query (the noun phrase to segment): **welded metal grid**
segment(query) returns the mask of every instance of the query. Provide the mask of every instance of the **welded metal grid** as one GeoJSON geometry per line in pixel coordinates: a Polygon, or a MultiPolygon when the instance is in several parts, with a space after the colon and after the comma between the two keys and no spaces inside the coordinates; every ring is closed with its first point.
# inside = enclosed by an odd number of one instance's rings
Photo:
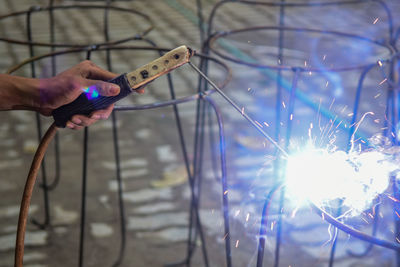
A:
{"type": "MultiPolygon", "coordinates": [[[[221,114],[216,104],[207,94],[209,86],[203,79],[199,80],[199,90],[198,94],[178,100],[174,100],[174,92],[171,79],[169,77],[168,82],[170,86],[172,100],[165,103],[158,103],[141,107],[117,107],[116,110],[130,110],[155,108],[166,105],[173,105],[179,135],[189,179],[192,196],[190,219],[190,229],[195,228],[194,232],[189,233],[187,257],[182,264],[190,264],[190,259],[194,251],[197,238],[200,236],[202,243],[202,249],[205,265],[208,266],[207,249],[202,230],[198,211],[199,193],[201,180],[204,139],[204,126],[208,107],[214,108],[219,127],[220,152],[222,177],[222,192],[225,229],[224,237],[226,252],[226,266],[232,266],[231,236],[229,228],[228,189],[226,178],[226,168],[222,119],[221,114]],[[193,161],[194,171],[190,173],[190,163],[186,154],[185,141],[180,124],[179,112],[176,104],[197,100],[195,147],[195,157],[193,161]]],[[[284,67],[280,66],[261,66],[251,63],[250,67],[266,69],[276,69],[278,74],[277,79],[278,83],[277,90],[282,94],[281,81],[282,77],[281,71],[288,71],[292,73],[293,79],[291,83],[290,96],[288,108],[288,115],[293,114],[296,97],[297,81],[302,74],[311,70],[303,67],[293,66],[284,67]]],[[[118,134],[116,126],[116,113],[114,112],[112,117],[116,164],[116,175],[119,186],[118,190],[121,219],[121,248],[119,256],[114,266],[119,265],[123,256],[125,240],[124,227],[124,214],[120,173],[118,146],[118,134]]],[[[204,43],[204,53],[208,54],[213,43],[224,35],[235,34],[231,32],[215,35],[212,30],[212,20],[218,7],[231,2],[241,2],[245,4],[256,5],[260,3],[251,1],[222,1],[215,6],[210,17],[207,35],[203,31],[203,26],[200,26],[201,39],[204,43]]],[[[280,12],[280,25],[271,29],[279,31],[280,35],[278,46],[279,50],[278,58],[281,62],[284,57],[283,48],[284,39],[283,34],[287,30],[303,31],[308,29],[291,29],[284,26],[285,9],[298,5],[308,6],[308,4],[272,3],[261,3],[261,5],[279,6],[280,12]]],[[[80,266],[83,266],[83,251],[85,216],[85,205],[88,129],[85,129],[84,135],[83,186],[82,196],[81,233],[80,266]]],[[[388,77],[393,82],[389,83],[388,103],[392,106],[387,111],[387,117],[393,127],[397,120],[395,94],[393,87],[398,81],[394,71],[392,67],[388,77]]],[[[136,49],[132,47],[116,47],[108,45],[90,45],[86,44],[72,52],[85,51],[89,60],[92,52],[99,50],[107,50],[107,66],[112,71],[110,53],[115,49],[136,49]]],[[[352,120],[354,124],[357,116],[363,80],[371,69],[377,66],[375,62],[354,69],[361,69],[361,77],[358,85],[352,120]]],[[[398,36],[394,32],[393,25],[389,24],[389,42],[381,44],[392,50],[389,58],[382,62],[391,65],[398,55],[394,44],[398,36]]],[[[260,240],[258,252],[257,266],[262,266],[264,252],[266,211],[263,211],[263,220],[260,231],[260,240]]],[[[275,267],[279,264],[279,251],[281,244],[281,217],[280,215],[277,229],[277,240],[275,252],[275,267]]],[[[290,117],[287,118],[288,125],[285,134],[285,148],[288,148],[292,127],[290,117]]],[[[104,19],[105,23],[104,31],[105,41],[109,42],[107,22],[107,13],[110,7],[110,3],[103,7],[105,11],[104,19]]],[[[56,186],[56,182],[48,186],[44,178],[45,210],[48,210],[48,202],[46,198],[46,192],[56,186]]],[[[27,29],[30,29],[30,13],[43,10],[35,7],[26,12],[27,18],[27,29]]],[[[334,264],[336,240],[334,240],[329,261],[330,266],[334,264]]],[[[36,44],[31,42],[32,38],[28,31],[28,45],[30,49],[31,56],[35,56],[33,50],[36,44]]],[[[202,70],[207,73],[207,62],[208,58],[204,55],[200,64],[202,70]]],[[[329,5],[362,4],[360,0],[343,3],[329,3],[329,5]]],[[[52,40],[46,45],[54,49],[54,31],[50,29],[52,40]]],[[[35,77],[35,61],[39,59],[34,58],[30,62],[33,77],[35,77]]],[[[144,40],[155,46],[156,45],[139,34],[131,39],[144,40]]],[[[201,15],[201,1],[197,1],[200,22],[204,21],[201,15]]],[[[277,108],[276,113],[276,122],[281,121],[281,113],[277,108]]],[[[45,223],[39,226],[45,227],[49,224],[48,211],[46,213],[45,223]]],[[[283,163],[276,161],[275,170],[280,169],[283,163]]],[[[51,0],[48,10],[51,18],[53,5],[51,0]]],[[[275,137],[280,136],[279,127],[276,127],[275,137]]],[[[277,104],[278,108],[282,101],[278,96],[277,104]]],[[[350,130],[349,137],[354,132],[354,126],[350,130]]],[[[283,207],[283,197],[281,197],[280,207],[283,207]]],[[[220,56],[230,59],[213,49],[220,56]]],[[[386,9],[389,19],[391,16],[390,11],[386,9]]],[[[49,55],[55,60],[57,52],[53,55],[49,55]]],[[[266,208],[271,197],[267,197],[266,208]]],[[[391,131],[384,131],[389,137],[391,131]]],[[[359,36],[348,34],[355,38],[359,38],[359,36]]],[[[342,71],[353,70],[352,68],[347,68],[342,71]]],[[[56,159],[56,169],[60,168],[58,164],[56,159]]],[[[235,60],[239,63],[245,63],[241,60],[235,60]]],[[[59,154],[56,144],[56,156],[59,154]]],[[[38,123],[39,136],[41,127],[38,123]]],[[[398,245],[391,245],[397,250],[398,245]]],[[[319,72],[315,68],[310,71],[319,72]]],[[[342,33],[332,33],[340,36],[342,33]]],[[[363,254],[367,254],[371,247],[363,254]]],[[[273,192],[279,187],[274,187],[273,192]]],[[[396,139],[392,137],[394,144],[396,139]]],[[[54,68],[52,74],[56,73],[54,68]]]]}

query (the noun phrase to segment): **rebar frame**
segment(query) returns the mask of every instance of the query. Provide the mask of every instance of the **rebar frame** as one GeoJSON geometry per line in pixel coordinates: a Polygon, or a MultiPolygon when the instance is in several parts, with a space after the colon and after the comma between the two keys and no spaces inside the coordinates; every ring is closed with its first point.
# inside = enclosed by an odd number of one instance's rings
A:
{"type": "MultiPolygon", "coordinates": [[[[12,73],[26,64],[30,64],[32,77],[36,77],[35,62],[43,58],[52,57],[52,75],[56,75],[56,56],[65,54],[86,51],[86,58],[90,59],[92,51],[106,51],[106,56],[107,69],[112,70],[110,51],[131,49],[138,50],[153,50],[161,53],[170,49],[157,47],[155,43],[143,37],[154,27],[148,16],[135,10],[116,7],[110,5],[110,1],[106,1],[106,5],[81,5],[53,6],[53,0],[50,0],[48,7],[35,6],[26,11],[12,13],[4,16],[0,16],[0,20],[15,16],[26,15],[27,35],[27,41],[0,37],[0,41],[15,44],[28,46],[31,58],[9,69],[8,73],[12,73]],[[104,9],[104,34],[105,42],[93,44],[55,43],[54,23],[50,23],[50,43],[34,42],[32,38],[31,14],[35,12],[48,11],[50,21],[54,22],[53,10],[60,9],[72,9],[70,8],[95,9],[104,9]],[[108,17],[109,10],[121,11],[139,15],[149,22],[150,26],[143,32],[121,40],[110,41],[109,34],[108,17]],[[140,40],[148,43],[154,47],[132,47],[114,46],[131,40],[135,41],[140,40]],[[34,47],[50,47],[51,53],[35,57],[34,47]],[[56,51],[56,48],[70,48],[70,50],[56,51]]],[[[176,100],[171,74],[167,75],[170,90],[171,100],[162,102],[135,107],[131,106],[115,107],[115,111],[151,109],[168,106],[172,106],[174,112],[185,165],[188,175],[191,192],[190,219],[189,223],[188,254],[183,263],[189,265],[196,245],[192,238],[192,229],[195,229],[195,237],[200,236],[202,243],[202,250],[205,266],[209,266],[207,255],[206,243],[199,216],[199,196],[196,196],[196,191],[199,191],[201,177],[190,172],[190,164],[177,104],[193,101],[209,103],[217,111],[216,104],[206,97],[214,91],[197,93],[197,94],[176,100]]],[[[118,257],[112,266],[118,266],[122,261],[125,249],[126,238],[125,227],[125,215],[122,197],[122,186],[120,160],[118,144],[118,133],[116,112],[112,112],[112,126],[116,168],[116,176],[118,188],[118,199],[120,216],[121,243],[118,257]]],[[[89,130],[84,128],[83,151],[82,194],[81,205],[81,212],[78,266],[84,266],[84,260],[85,227],[86,215],[87,162],[89,130]]],[[[43,162],[42,168],[45,211],[45,220],[43,224],[36,223],[43,229],[50,224],[50,219],[48,191],[55,188],[60,178],[60,171],[59,140],[57,135],[55,140],[56,176],[50,186],[46,184],[46,169],[43,162]]],[[[227,83],[230,77],[230,71],[223,63],[210,57],[197,54],[204,60],[211,60],[223,67],[227,72],[227,76],[223,86],[227,83]]],[[[39,141],[42,135],[40,116],[36,114],[39,136],[39,141]]],[[[196,124],[196,132],[203,132],[204,125],[196,124]]],[[[221,149],[221,161],[225,162],[225,151],[221,149]]],[[[194,165],[199,162],[198,153],[195,153],[194,165]]],[[[226,171],[222,176],[222,181],[226,181],[226,171]]],[[[220,132],[223,133],[222,125],[219,122],[220,132]]],[[[227,207],[224,220],[228,219],[227,207]]],[[[195,145],[195,150],[203,146],[195,145]]],[[[224,198],[227,205],[227,195],[224,198]]],[[[223,134],[220,139],[223,143],[223,134]]]]}
{"type": "MultiPolygon", "coordinates": [[[[218,109],[208,97],[213,91],[204,92],[176,99],[172,82],[171,76],[168,76],[169,85],[172,95],[171,100],[167,101],[139,106],[115,106],[113,115],[113,139],[117,169],[118,195],[120,212],[121,242],[121,248],[118,257],[113,266],[117,266],[121,263],[124,252],[125,244],[125,224],[124,211],[122,197],[122,190],[120,172],[120,158],[118,150],[118,129],[116,126],[116,111],[122,111],[143,110],[163,107],[172,106],[174,111],[178,112],[178,104],[199,100],[206,101],[212,105],[217,111],[218,109]]],[[[44,58],[55,57],[61,55],[82,52],[87,52],[87,59],[90,59],[91,53],[95,51],[132,50],[143,50],[160,52],[168,51],[169,49],[152,46],[123,46],[114,46],[77,48],[49,53],[31,58],[9,69],[7,73],[12,73],[23,66],[44,58]]],[[[83,153],[82,195],[81,204],[81,220],[80,225],[81,229],[80,238],[79,261],[79,266],[83,266],[84,253],[86,201],[87,165],[87,157],[88,149],[87,144],[89,136],[88,127],[84,129],[83,153]]],[[[202,245],[202,251],[205,265],[208,266],[206,243],[200,220],[199,212],[199,198],[192,194],[192,201],[190,211],[194,213],[193,224],[203,242],[202,245]]],[[[176,118],[176,120],[180,143],[185,163],[186,169],[190,171],[190,163],[187,153],[187,149],[179,114],[176,118]]],[[[215,59],[198,53],[197,56],[214,62],[226,70],[227,74],[226,78],[222,85],[225,86],[230,78],[230,70],[226,65],[215,59]]],[[[189,185],[192,192],[196,190],[193,178],[193,173],[188,172],[189,181],[189,185]]],[[[225,156],[224,146],[221,144],[221,161],[225,162],[224,154],[225,156]]],[[[221,135],[220,139],[223,143],[223,126],[218,118],[221,135]]],[[[192,251],[194,245],[192,240],[188,239],[188,247],[192,251]]],[[[222,180],[226,186],[226,170],[222,176],[222,180]]],[[[193,250],[187,259],[191,259],[193,250]]],[[[226,213],[226,219],[228,218],[226,213]]]]}
{"type": "MultiPolygon", "coordinates": [[[[145,14],[136,10],[112,6],[107,3],[107,5],[68,5],[58,6],[54,5],[54,0],[49,0],[49,5],[45,7],[37,6],[33,6],[25,11],[15,12],[0,16],[0,22],[5,19],[14,17],[25,16],[26,20],[27,40],[22,40],[0,37],[0,41],[18,45],[23,45],[28,46],[30,58],[35,56],[34,47],[49,47],[51,52],[55,52],[57,48],[81,48],[93,46],[103,46],[121,44],[132,40],[136,40],[141,38],[153,29],[153,23],[149,17],[145,14]],[[65,43],[56,43],[56,39],[54,25],[54,10],[64,10],[67,9],[97,9],[104,10],[105,16],[108,16],[109,10],[126,13],[139,16],[145,20],[149,25],[145,30],[139,33],[136,33],[129,37],[119,40],[114,40],[110,41],[109,38],[106,42],[98,43],[83,44],[65,43]],[[32,13],[48,12],[49,18],[49,22],[50,42],[34,42],[32,34],[32,13]]],[[[43,189],[44,207],[44,222],[40,223],[36,220],[32,218],[32,222],[42,229],[43,229],[50,225],[49,191],[53,190],[57,185],[60,178],[60,162],[59,139],[58,133],[56,134],[54,147],[55,151],[55,173],[53,181],[54,182],[48,183],[46,164],[46,159],[43,160],[41,171],[42,171],[42,181],[41,188],[43,189]]],[[[38,136],[39,142],[43,136],[40,116],[37,112],[36,117],[38,136]]],[[[51,72],[53,76],[57,73],[55,57],[51,57],[51,72]]],[[[31,73],[31,77],[37,78],[35,63],[32,61],[30,65],[31,73]]],[[[108,30],[108,25],[104,28],[108,30]]]]}
{"type": "MultiPolygon", "coordinates": [[[[173,265],[184,265],[189,266],[195,249],[198,236],[204,241],[199,212],[199,208],[203,158],[204,130],[207,117],[211,111],[215,113],[219,130],[223,210],[225,231],[226,266],[232,266],[229,223],[225,149],[223,125],[221,113],[217,105],[210,96],[213,90],[209,89],[210,85],[218,91],[212,83],[200,75],[197,94],[177,99],[175,97],[171,76],[169,74],[168,81],[172,100],[135,107],[131,106],[116,106],[112,115],[113,135],[120,212],[121,232],[121,248],[118,258],[113,266],[118,266],[122,261],[125,245],[124,210],[122,198],[122,188],[120,172],[120,158],[118,148],[117,111],[140,110],[172,106],[174,113],[184,160],[189,179],[189,184],[191,191],[188,248],[186,258],[181,262],[173,265]],[[190,171],[190,164],[187,154],[186,144],[180,120],[177,104],[197,100],[194,146],[193,172],[190,171]]],[[[284,42],[283,32],[287,30],[302,31],[319,31],[314,29],[296,28],[289,28],[284,26],[285,8],[303,6],[316,6],[358,4],[369,2],[378,2],[388,14],[389,27],[388,25],[389,37],[386,44],[351,34],[336,32],[320,32],[324,34],[332,34],[363,39],[388,48],[392,56],[381,61],[391,65],[389,88],[386,116],[391,123],[392,129],[398,120],[396,87],[398,80],[395,68],[398,56],[395,45],[400,31],[394,32],[391,12],[383,1],[377,0],[364,1],[360,0],[323,3],[288,3],[283,0],[279,3],[275,3],[252,1],[220,1],[213,9],[209,18],[207,36],[202,35],[204,28],[201,6],[201,0],[197,0],[201,40],[204,40],[199,69],[208,74],[208,60],[216,62],[230,71],[222,62],[208,56],[212,51],[225,59],[259,69],[272,69],[277,71],[277,107],[281,104],[282,93],[282,71],[291,71],[294,75],[291,85],[289,103],[289,110],[294,111],[295,100],[308,101],[296,93],[297,89],[296,83],[302,72],[311,70],[302,67],[284,66],[264,66],[243,60],[235,60],[212,48],[212,43],[222,36],[233,34],[234,32],[213,34],[212,30],[213,20],[219,7],[225,4],[233,3],[274,6],[280,8],[279,27],[269,26],[262,28],[279,31],[278,47],[279,51],[278,59],[284,58],[283,48],[284,42]]],[[[108,35],[108,10],[113,8],[108,0],[106,6],[96,6],[96,8],[105,8],[104,19],[104,29],[105,43],[97,44],[55,44],[54,26],[50,28],[51,38],[50,43],[43,43],[33,42],[30,30],[30,16],[32,12],[48,10],[51,21],[53,15],[52,10],[56,8],[51,1],[49,7],[43,8],[34,7],[25,12],[18,12],[5,16],[1,16],[0,20],[7,17],[26,14],[28,29],[28,41],[13,40],[0,37],[0,41],[29,46],[32,58],[10,69],[10,73],[27,64],[31,64],[32,76],[35,77],[34,62],[46,57],[52,57],[52,74],[56,74],[55,65],[55,59],[57,55],[86,51],[89,60],[92,51],[107,51],[107,68],[112,71],[110,52],[114,50],[132,49],[153,50],[161,52],[169,49],[159,48],[150,40],[144,38],[144,34],[118,41],[110,41],[108,35]],[[131,40],[141,40],[149,43],[154,47],[112,46],[131,40]],[[35,57],[33,51],[34,46],[45,46],[51,48],[52,53],[35,57]],[[69,47],[74,49],[67,51],[54,51],[60,47],[69,47]]],[[[84,131],[83,153],[84,165],[82,184],[81,232],[80,243],[79,266],[83,266],[84,244],[87,153],[87,143],[89,136],[88,127],[84,131]]],[[[374,244],[382,245],[385,241],[374,243],[372,237],[364,238],[365,234],[357,234],[346,225],[336,220],[319,207],[313,206],[317,213],[322,214],[327,221],[337,227],[371,244],[363,254],[348,253],[352,256],[360,257],[366,255],[374,244]]],[[[277,174],[276,184],[265,202],[260,229],[260,238],[258,250],[258,267],[262,266],[264,247],[265,227],[267,219],[268,206],[274,193],[281,188],[280,179],[277,174]]],[[[334,69],[328,71],[346,71],[356,69],[363,70],[358,84],[352,120],[356,121],[363,81],[369,71],[375,67],[374,63],[350,68],[334,69]]],[[[279,265],[279,250],[281,245],[282,219],[280,214],[277,231],[277,238],[274,267],[279,265]]],[[[288,117],[288,127],[285,134],[285,151],[287,149],[291,135],[291,124],[288,117]]],[[[55,188],[60,173],[56,171],[56,180],[48,186],[44,178],[43,190],[55,188]]],[[[205,266],[209,266],[207,256],[206,243],[202,242],[203,257],[205,266]]],[[[336,237],[331,250],[330,266],[333,266],[335,255],[336,237]]],[[[387,242],[386,247],[400,251],[398,245],[387,242]]],[[[275,160],[275,171],[285,164],[279,160],[275,160]]],[[[280,121],[281,114],[278,107],[276,111],[276,122],[280,121]]],[[[284,193],[280,193],[280,207],[283,208],[284,193]]],[[[384,133],[391,138],[397,144],[396,138],[390,135],[391,130],[384,133]]],[[[275,138],[270,140],[277,140],[280,127],[276,127],[275,138]]],[[[56,170],[59,170],[59,156],[56,160],[56,170]]],[[[58,141],[56,140],[56,155],[59,154],[58,141]]],[[[209,137],[211,141],[215,139],[211,130],[209,137]]],[[[268,139],[267,135],[260,127],[259,131],[268,139]]],[[[349,133],[349,139],[354,132],[354,126],[349,133]]],[[[373,237],[376,233],[376,219],[373,232],[373,237]]],[[[400,233],[397,219],[397,237],[400,233]]],[[[78,5],[87,8],[94,7],[87,5],[78,5]]],[[[254,121],[249,117],[245,117],[250,122],[254,121]]],[[[37,119],[40,132],[40,120],[37,119]]],[[[212,116],[208,116],[210,124],[212,116]]],[[[258,124],[252,123],[256,129],[258,124]]],[[[312,69],[314,73],[319,69],[312,69]]],[[[254,28],[245,30],[258,30],[254,28]]],[[[398,190],[394,187],[396,195],[398,190]]]]}
{"type": "MultiPolygon", "coordinates": [[[[398,121],[398,111],[397,96],[398,78],[397,62],[398,54],[396,43],[400,31],[394,31],[392,14],[385,2],[379,0],[363,1],[356,0],[350,1],[306,2],[288,2],[284,0],[277,2],[245,1],[234,1],[224,0],[217,3],[212,10],[208,20],[208,25],[201,25],[200,29],[207,26],[207,40],[203,46],[203,53],[208,54],[212,52],[226,60],[256,69],[270,78],[269,71],[276,71],[277,89],[275,120],[277,126],[281,120],[281,114],[280,107],[282,99],[282,71],[288,71],[293,73],[293,78],[290,88],[286,88],[289,93],[289,100],[287,126],[285,137],[285,151],[287,151],[291,136],[292,122],[290,117],[293,113],[295,100],[299,100],[312,108],[317,110],[305,95],[297,93],[297,82],[300,74],[306,71],[319,72],[337,72],[355,70],[361,70],[361,75],[358,83],[353,110],[352,122],[349,130],[349,150],[351,139],[355,133],[355,124],[358,114],[359,103],[364,81],[370,70],[377,66],[376,62],[362,64],[355,66],[345,66],[331,69],[307,68],[296,66],[282,66],[284,39],[283,33],[287,31],[320,33],[321,34],[332,34],[338,37],[345,37],[362,40],[387,48],[391,56],[382,60],[390,66],[388,81],[388,93],[385,125],[391,124],[391,128],[383,133],[392,140],[393,144],[397,144],[394,126],[398,121]],[[285,26],[285,9],[290,7],[339,6],[353,4],[363,4],[367,2],[376,2],[381,6],[387,16],[388,26],[388,37],[383,41],[378,41],[351,33],[304,28],[294,28],[285,26]],[[212,46],[223,37],[242,32],[251,32],[261,30],[272,30],[279,31],[278,48],[278,65],[265,65],[233,48],[222,51],[217,49],[212,46]],[[222,32],[213,32],[213,25],[218,9],[228,3],[258,6],[279,7],[278,26],[256,26],[222,32]]],[[[285,196],[282,178],[278,172],[279,168],[285,168],[285,163],[278,158],[274,163],[274,173],[276,184],[266,198],[262,214],[258,246],[257,267],[263,266],[263,259],[267,221],[268,208],[273,194],[280,188],[281,193],[279,201],[279,215],[276,233],[276,242],[274,260],[274,267],[278,266],[280,253],[282,228],[282,218],[285,196]]],[[[314,209],[325,218],[330,217],[327,221],[336,227],[336,233],[332,245],[329,260],[329,266],[333,266],[335,258],[335,251],[337,243],[337,229],[340,229],[354,236],[370,243],[366,250],[359,254],[348,251],[348,255],[356,257],[362,257],[367,255],[374,245],[383,246],[397,251],[397,266],[400,266],[400,252],[398,244],[382,240],[375,240],[379,216],[375,215],[372,236],[367,236],[336,220],[322,209],[313,205],[314,209]]],[[[320,114],[328,118],[333,118],[333,114],[326,110],[320,113],[320,107],[317,107],[320,114]]],[[[400,196],[397,183],[393,181],[393,189],[394,197],[400,196]]],[[[399,236],[400,225],[399,219],[395,217],[396,230],[395,238],[399,236]]],[[[276,126],[275,131],[275,140],[278,140],[280,133],[280,127],[276,126]]],[[[207,74],[207,62],[202,70],[207,74]]],[[[341,215],[341,209],[339,208],[336,215],[341,215]]]]}

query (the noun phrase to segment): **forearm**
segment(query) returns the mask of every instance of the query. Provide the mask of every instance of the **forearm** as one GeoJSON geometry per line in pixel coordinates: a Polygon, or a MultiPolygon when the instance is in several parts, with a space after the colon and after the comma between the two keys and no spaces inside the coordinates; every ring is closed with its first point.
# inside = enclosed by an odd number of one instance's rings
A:
{"type": "Polygon", "coordinates": [[[4,74],[0,74],[0,110],[26,109],[33,110],[39,108],[40,104],[40,94],[39,79],[27,78],[9,75],[4,74]]]}
{"type": "MultiPolygon", "coordinates": [[[[100,68],[90,61],[83,61],[75,66],[53,77],[40,79],[27,78],[3,74],[0,74],[0,110],[10,110],[23,109],[36,111],[45,116],[50,116],[54,110],[73,101],[88,88],[93,87],[103,96],[115,96],[119,94],[120,90],[118,85],[111,83],[105,82],[116,77],[117,75],[100,68]]],[[[79,129],[90,125],[100,119],[107,119],[113,110],[113,104],[104,109],[97,110],[87,115],[76,114],[67,122],[67,127],[74,129],[79,129]]]]}

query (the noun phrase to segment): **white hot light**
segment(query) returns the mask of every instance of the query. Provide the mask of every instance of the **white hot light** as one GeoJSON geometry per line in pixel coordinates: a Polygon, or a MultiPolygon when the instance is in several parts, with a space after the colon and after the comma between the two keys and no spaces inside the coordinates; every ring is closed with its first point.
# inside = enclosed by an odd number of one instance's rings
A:
{"type": "Polygon", "coordinates": [[[286,179],[285,183],[288,197],[298,206],[305,203],[307,201],[311,201],[318,205],[329,205],[329,202],[336,199],[343,199],[343,205],[349,208],[352,215],[356,215],[363,211],[371,206],[373,199],[386,190],[389,184],[389,176],[391,172],[395,170],[395,166],[390,161],[385,159],[386,155],[380,152],[374,151],[359,153],[348,153],[341,151],[335,151],[331,152],[323,149],[319,149],[310,145],[305,149],[298,153],[292,154],[287,158],[286,179]]]}

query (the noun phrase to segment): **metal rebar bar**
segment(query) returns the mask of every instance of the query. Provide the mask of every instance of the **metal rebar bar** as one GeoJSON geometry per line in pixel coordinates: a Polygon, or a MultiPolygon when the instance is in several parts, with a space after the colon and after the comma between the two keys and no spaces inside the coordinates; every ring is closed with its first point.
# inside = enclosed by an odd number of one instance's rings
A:
{"type": "Polygon", "coordinates": [[[225,249],[226,267],[232,267],[231,236],[230,232],[229,215],[229,200],[228,198],[229,194],[227,178],[226,154],[225,143],[225,137],[223,124],[223,120],[221,114],[221,112],[213,99],[209,97],[205,96],[205,100],[210,104],[214,111],[217,120],[217,124],[219,128],[219,138],[221,170],[222,197],[223,208],[224,228],[224,234],[223,239],[225,242],[225,249]]]}
{"type": "Polygon", "coordinates": [[[78,266],[80,267],[84,266],[84,255],[85,233],[86,211],[86,204],[87,182],[87,172],[88,144],[88,127],[84,128],[83,150],[83,154],[82,175],[82,182],[81,203],[80,226],[79,247],[79,251],[78,266]]]}
{"type": "MultiPolygon", "coordinates": [[[[45,161],[46,163],[45,156],[41,165],[42,178],[42,182],[41,187],[43,191],[44,209],[44,222],[39,222],[38,220],[32,219],[32,223],[36,225],[41,229],[46,228],[50,223],[50,214],[49,199],[47,185],[47,177],[46,166],[45,161]]],[[[32,42],[33,39],[32,34],[32,25],[31,20],[32,14],[36,9],[35,5],[28,10],[26,14],[26,18],[27,36],[28,42],[32,42]]],[[[36,119],[38,138],[39,143],[42,136],[42,130],[40,114],[36,112],[36,119]]],[[[31,72],[31,77],[36,79],[36,73],[35,62],[30,62],[31,72]]],[[[29,51],[30,57],[34,57],[34,46],[31,44],[29,44],[29,51]]]]}
{"type": "Polygon", "coordinates": [[[263,136],[277,148],[283,155],[287,157],[288,155],[286,151],[268,134],[250,117],[244,112],[242,112],[242,109],[229,97],[211,80],[199,69],[192,63],[190,62],[189,61],[189,65],[205,79],[222,97],[229,103],[247,120],[260,132],[263,136]]]}

